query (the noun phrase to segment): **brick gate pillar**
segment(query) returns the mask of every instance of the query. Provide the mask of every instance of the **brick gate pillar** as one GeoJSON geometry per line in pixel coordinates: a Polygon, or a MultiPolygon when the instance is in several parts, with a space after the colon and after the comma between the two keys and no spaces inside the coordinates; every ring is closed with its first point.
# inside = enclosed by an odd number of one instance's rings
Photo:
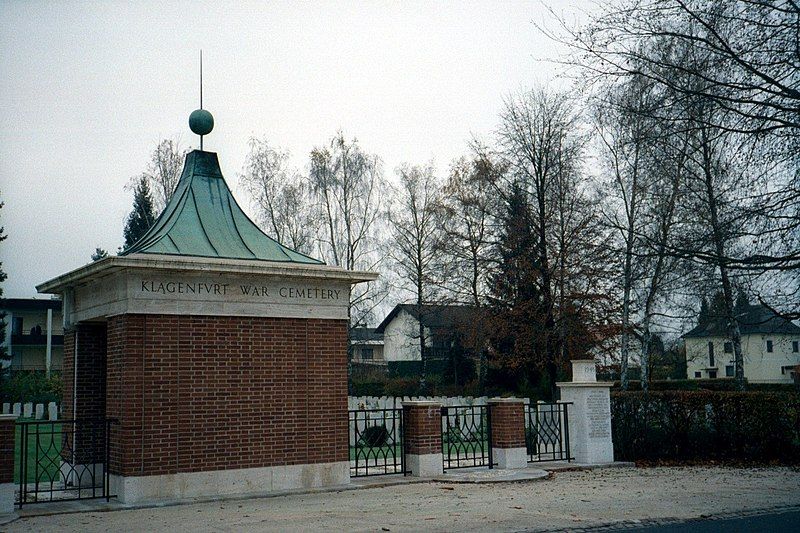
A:
{"type": "Polygon", "coordinates": [[[8,414],[0,415],[0,517],[10,514],[14,512],[14,493],[15,489],[14,478],[15,434],[15,422],[18,415],[8,414]]]}
{"type": "Polygon", "coordinates": [[[404,448],[406,468],[410,471],[412,476],[427,477],[443,474],[442,439],[442,426],[441,403],[429,401],[406,401],[402,403],[403,408],[404,448]]]}
{"type": "Polygon", "coordinates": [[[491,443],[494,462],[495,460],[499,469],[517,469],[527,467],[527,452],[525,438],[525,427],[524,400],[515,398],[493,398],[488,401],[488,407],[491,412],[491,443]]]}

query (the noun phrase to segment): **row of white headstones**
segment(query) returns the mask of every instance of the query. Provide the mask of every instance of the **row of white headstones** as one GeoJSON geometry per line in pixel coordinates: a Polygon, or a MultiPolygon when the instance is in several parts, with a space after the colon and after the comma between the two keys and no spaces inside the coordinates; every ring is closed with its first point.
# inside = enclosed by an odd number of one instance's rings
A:
{"type": "Polygon", "coordinates": [[[46,419],[52,421],[59,419],[59,406],[54,402],[50,402],[46,404],[40,403],[27,403],[2,403],[2,414],[14,414],[21,418],[41,420],[46,419]]]}

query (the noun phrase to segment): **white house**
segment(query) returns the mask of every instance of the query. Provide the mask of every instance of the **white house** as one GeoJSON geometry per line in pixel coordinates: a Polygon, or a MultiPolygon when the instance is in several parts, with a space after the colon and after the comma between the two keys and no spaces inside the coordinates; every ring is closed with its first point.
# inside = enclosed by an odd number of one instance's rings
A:
{"type": "Polygon", "coordinates": [[[383,354],[386,361],[421,361],[419,324],[423,323],[426,353],[432,359],[448,355],[457,334],[466,330],[475,318],[477,310],[473,307],[461,305],[431,305],[399,304],[392,310],[374,331],[379,334],[383,334],[384,344],[383,354]]]}
{"type": "MultiPolygon", "coordinates": [[[[750,305],[736,316],[741,330],[744,378],[753,383],[791,383],[800,361],[800,327],[776,315],[768,309],[760,305],[750,305]]],[[[734,376],[734,360],[733,345],[728,335],[725,320],[721,318],[713,318],[699,325],[684,335],[687,365],[687,378],[692,379],[710,379],[734,376]]]]}
{"type": "Polygon", "coordinates": [[[385,365],[384,352],[384,334],[376,332],[375,328],[359,327],[355,327],[350,330],[350,343],[353,362],[376,365],[385,365]]]}

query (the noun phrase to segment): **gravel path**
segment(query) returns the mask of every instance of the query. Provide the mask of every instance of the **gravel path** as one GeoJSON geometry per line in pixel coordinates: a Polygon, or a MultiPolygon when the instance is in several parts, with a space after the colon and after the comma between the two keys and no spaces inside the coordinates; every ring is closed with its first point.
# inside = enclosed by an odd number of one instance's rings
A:
{"type": "Polygon", "coordinates": [[[759,468],[684,467],[680,468],[626,468],[556,473],[550,480],[522,483],[475,485],[427,483],[349,491],[107,512],[98,512],[24,518],[0,528],[8,532],[55,531],[174,531],[179,532],[226,531],[504,531],[574,529],[639,520],[691,519],[707,515],[734,514],[756,509],[800,506],[800,470],[785,468],[759,468]]]}

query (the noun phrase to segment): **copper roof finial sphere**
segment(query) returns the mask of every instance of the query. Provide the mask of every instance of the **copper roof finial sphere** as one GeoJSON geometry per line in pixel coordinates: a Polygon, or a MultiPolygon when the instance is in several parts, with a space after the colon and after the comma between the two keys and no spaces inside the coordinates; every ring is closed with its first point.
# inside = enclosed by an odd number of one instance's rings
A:
{"type": "Polygon", "coordinates": [[[212,130],[214,126],[214,119],[209,111],[202,109],[197,109],[190,114],[189,121],[189,125],[192,132],[201,136],[209,134],[212,130]]]}

